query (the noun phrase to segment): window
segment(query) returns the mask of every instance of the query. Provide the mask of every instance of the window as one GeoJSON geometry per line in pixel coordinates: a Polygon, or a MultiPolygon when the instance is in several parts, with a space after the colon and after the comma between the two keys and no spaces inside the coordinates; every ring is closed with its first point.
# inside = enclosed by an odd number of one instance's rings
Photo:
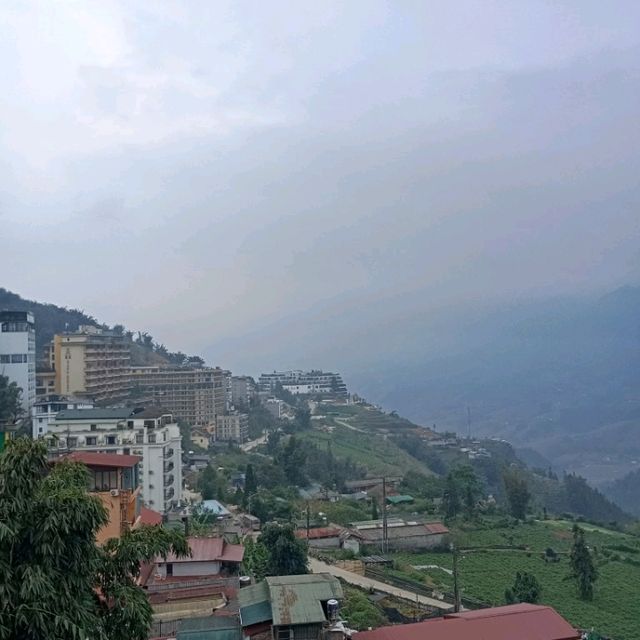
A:
{"type": "Polygon", "coordinates": [[[118,479],[116,470],[112,470],[110,471],[94,471],[90,480],[89,489],[96,491],[104,491],[118,488],[118,479]]]}
{"type": "Polygon", "coordinates": [[[97,429],[97,425],[95,424],[91,424],[90,426],[90,430],[92,431],[96,431],[97,429]]]}
{"type": "Polygon", "coordinates": [[[11,363],[20,363],[27,362],[27,356],[22,354],[12,354],[11,357],[11,363]]]}
{"type": "Polygon", "coordinates": [[[69,448],[73,448],[77,447],[77,443],[78,443],[77,437],[69,437],[67,440],[67,444],[69,448]]]}
{"type": "Polygon", "coordinates": [[[171,563],[167,563],[166,568],[166,575],[169,576],[173,576],[173,564],[171,563]]]}
{"type": "Polygon", "coordinates": [[[148,443],[156,443],[156,435],[154,434],[149,434],[148,437],[148,443]]]}
{"type": "Polygon", "coordinates": [[[87,437],[86,440],[86,445],[89,446],[95,446],[97,443],[97,438],[95,437],[87,437]]]}
{"type": "Polygon", "coordinates": [[[106,437],[106,442],[109,445],[115,445],[117,442],[116,436],[111,435],[106,437]]]}
{"type": "Polygon", "coordinates": [[[10,355],[6,354],[2,354],[1,356],[0,354],[0,363],[5,364],[6,364],[10,363],[11,357],[10,359],[10,355]]]}

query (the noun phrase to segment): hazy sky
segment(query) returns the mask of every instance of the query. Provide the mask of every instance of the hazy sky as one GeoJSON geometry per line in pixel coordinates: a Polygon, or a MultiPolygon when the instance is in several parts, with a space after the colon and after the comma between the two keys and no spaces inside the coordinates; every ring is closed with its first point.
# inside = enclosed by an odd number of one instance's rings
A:
{"type": "MultiPolygon", "coordinates": [[[[503,1],[193,2],[11,2],[0,2],[0,212],[2,285],[29,298],[82,308],[104,321],[145,329],[172,348],[198,352],[287,318],[316,319],[318,333],[330,331],[343,305],[402,304],[417,297],[436,308],[453,302],[604,288],[638,280],[640,236],[640,2],[503,1]]],[[[363,330],[377,318],[364,315],[363,330]]]]}

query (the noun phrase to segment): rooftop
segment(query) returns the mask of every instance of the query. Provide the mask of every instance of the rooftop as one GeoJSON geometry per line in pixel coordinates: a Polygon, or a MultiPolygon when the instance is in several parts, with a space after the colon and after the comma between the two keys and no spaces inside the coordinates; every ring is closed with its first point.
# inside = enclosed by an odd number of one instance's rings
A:
{"type": "Polygon", "coordinates": [[[579,640],[580,634],[551,607],[523,603],[514,605],[449,614],[442,617],[411,624],[382,627],[372,631],[359,632],[355,635],[356,640],[422,640],[427,637],[433,640],[579,640]]]}
{"type": "Polygon", "coordinates": [[[302,539],[319,539],[337,537],[341,534],[341,529],[333,527],[318,527],[314,528],[310,528],[307,535],[307,529],[300,529],[295,532],[296,537],[302,539]]]}
{"type": "Polygon", "coordinates": [[[71,409],[60,411],[56,417],[56,421],[73,420],[124,420],[132,416],[133,412],[132,408],[96,408],[92,409],[71,409]]]}
{"type": "Polygon", "coordinates": [[[210,640],[215,637],[216,640],[241,640],[242,635],[240,626],[236,617],[222,616],[206,616],[208,617],[186,618],[180,622],[175,640],[210,640]]]}
{"type": "Polygon", "coordinates": [[[82,463],[88,466],[95,467],[104,467],[129,468],[133,467],[141,461],[142,457],[133,455],[129,455],[110,453],[102,453],[86,451],[74,451],[63,457],[63,459],[82,463]]]}
{"type": "Polygon", "coordinates": [[[244,555],[244,547],[240,545],[227,544],[223,538],[204,538],[190,537],[188,540],[191,552],[191,556],[187,557],[178,557],[171,553],[168,554],[166,560],[158,557],[157,562],[179,563],[220,561],[225,562],[241,562],[244,555]]]}

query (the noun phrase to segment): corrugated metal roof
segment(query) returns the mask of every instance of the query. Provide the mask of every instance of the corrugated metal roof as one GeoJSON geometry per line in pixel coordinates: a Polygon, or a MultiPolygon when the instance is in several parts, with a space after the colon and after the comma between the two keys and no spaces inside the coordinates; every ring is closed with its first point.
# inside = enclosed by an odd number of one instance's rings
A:
{"type": "MultiPolygon", "coordinates": [[[[310,528],[308,532],[308,539],[321,539],[326,538],[339,537],[342,529],[331,527],[318,527],[316,528],[310,528]]],[[[307,539],[307,529],[300,529],[295,532],[296,537],[300,539],[307,539]]]]}
{"type": "Polygon", "coordinates": [[[180,622],[179,630],[176,635],[176,640],[240,640],[242,636],[241,628],[237,619],[233,617],[207,616],[209,617],[204,617],[185,619],[180,622]]]}
{"type": "Polygon", "coordinates": [[[422,640],[427,637],[439,640],[578,640],[581,636],[551,607],[532,605],[513,605],[508,606],[460,613],[412,624],[384,627],[371,631],[360,632],[355,635],[355,640],[422,640]]]}
{"type": "Polygon", "coordinates": [[[428,532],[432,534],[445,534],[450,532],[447,527],[441,523],[426,523],[425,526],[428,532]]]}
{"type": "Polygon", "coordinates": [[[238,598],[240,606],[240,619],[243,627],[252,625],[272,619],[272,612],[270,602],[269,588],[266,582],[263,582],[239,589],[238,598]]]}
{"type": "Polygon", "coordinates": [[[168,553],[166,561],[160,558],[156,562],[168,562],[172,563],[183,562],[205,562],[218,561],[241,562],[244,554],[244,547],[241,545],[234,545],[228,544],[221,538],[204,538],[190,537],[188,540],[191,552],[191,556],[183,557],[177,557],[172,553],[168,553]]]}
{"type": "Polygon", "coordinates": [[[88,466],[94,466],[120,468],[132,468],[142,460],[142,456],[129,455],[113,453],[103,453],[88,451],[75,451],[64,456],[64,459],[76,462],[80,462],[88,466]]]}
{"type": "Polygon", "coordinates": [[[336,578],[327,573],[288,576],[270,577],[266,578],[270,594],[274,625],[305,624],[325,622],[326,618],[321,603],[333,598],[343,598],[342,587],[336,578]]]}
{"type": "Polygon", "coordinates": [[[387,497],[387,501],[393,504],[409,503],[414,501],[414,497],[406,494],[401,495],[395,495],[387,497]]]}

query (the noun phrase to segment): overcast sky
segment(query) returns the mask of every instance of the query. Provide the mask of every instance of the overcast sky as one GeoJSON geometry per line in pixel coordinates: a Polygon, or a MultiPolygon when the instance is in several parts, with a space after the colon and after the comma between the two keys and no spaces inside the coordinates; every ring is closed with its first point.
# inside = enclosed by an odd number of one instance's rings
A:
{"type": "Polygon", "coordinates": [[[601,289],[638,280],[640,236],[640,2],[503,1],[194,2],[11,2],[0,2],[0,210],[2,286],[31,298],[84,309],[104,321],[145,329],[172,348],[198,352],[293,317],[318,318],[321,333],[343,305],[422,299],[435,307],[462,301],[601,289]]]}

